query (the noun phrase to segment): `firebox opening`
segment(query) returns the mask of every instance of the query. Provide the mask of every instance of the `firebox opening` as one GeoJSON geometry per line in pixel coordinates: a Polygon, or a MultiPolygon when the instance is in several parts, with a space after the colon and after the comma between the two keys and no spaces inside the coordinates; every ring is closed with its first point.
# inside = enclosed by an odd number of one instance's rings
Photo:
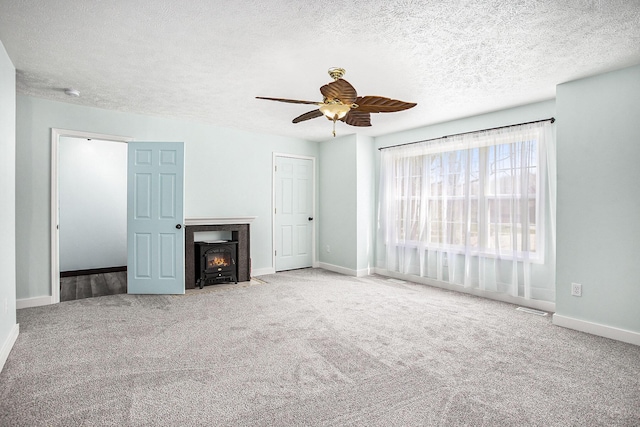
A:
{"type": "Polygon", "coordinates": [[[214,255],[208,255],[208,259],[207,264],[209,268],[222,267],[226,267],[230,265],[230,261],[228,255],[229,254],[216,254],[214,255]]]}

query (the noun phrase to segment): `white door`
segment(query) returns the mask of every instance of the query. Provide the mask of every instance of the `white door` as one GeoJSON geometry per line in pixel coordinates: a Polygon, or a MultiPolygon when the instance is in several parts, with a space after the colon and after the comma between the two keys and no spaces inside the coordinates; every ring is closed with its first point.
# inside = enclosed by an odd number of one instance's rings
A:
{"type": "Polygon", "coordinates": [[[127,280],[128,294],[184,294],[185,289],[184,270],[184,219],[183,204],[184,182],[184,144],[180,142],[128,142],[128,205],[127,225],[128,255],[127,280]]]}
{"type": "Polygon", "coordinates": [[[275,270],[280,271],[300,268],[311,267],[313,260],[312,242],[313,230],[313,163],[312,159],[276,156],[275,167],[275,240],[276,244],[275,261],[275,270]]]}

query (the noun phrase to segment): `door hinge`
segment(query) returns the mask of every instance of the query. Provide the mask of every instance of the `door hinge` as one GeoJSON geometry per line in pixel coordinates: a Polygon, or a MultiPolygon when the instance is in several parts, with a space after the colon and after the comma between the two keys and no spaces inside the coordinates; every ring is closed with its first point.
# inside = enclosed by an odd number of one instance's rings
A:
{"type": "Polygon", "coordinates": [[[277,213],[277,208],[274,208],[274,213],[277,213]]]}
{"type": "Polygon", "coordinates": [[[277,251],[278,250],[274,251],[274,256],[277,256],[277,251]]]}
{"type": "Polygon", "coordinates": [[[275,172],[277,172],[277,164],[275,167],[275,172]]]}

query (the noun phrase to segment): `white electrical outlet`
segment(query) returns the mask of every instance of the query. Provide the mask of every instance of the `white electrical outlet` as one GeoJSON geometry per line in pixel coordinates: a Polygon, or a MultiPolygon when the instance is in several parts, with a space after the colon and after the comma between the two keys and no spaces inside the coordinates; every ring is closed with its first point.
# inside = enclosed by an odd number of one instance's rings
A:
{"type": "Polygon", "coordinates": [[[326,245],[326,252],[329,253],[331,252],[330,247],[329,245],[326,245]]]}
{"type": "Polygon", "coordinates": [[[571,295],[581,297],[582,295],[582,285],[578,283],[571,283],[571,295]]]}

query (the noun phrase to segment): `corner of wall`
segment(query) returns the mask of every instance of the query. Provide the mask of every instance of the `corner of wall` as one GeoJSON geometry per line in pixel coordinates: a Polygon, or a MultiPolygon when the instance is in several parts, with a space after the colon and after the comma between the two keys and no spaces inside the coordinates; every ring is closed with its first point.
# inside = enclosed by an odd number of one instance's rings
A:
{"type": "Polygon", "coordinates": [[[15,245],[16,239],[15,190],[16,108],[16,70],[0,40],[0,187],[0,204],[3,208],[0,212],[0,223],[4,224],[0,232],[0,371],[3,366],[19,333],[19,328],[16,322],[16,252],[15,245]]]}
{"type": "Polygon", "coordinates": [[[637,160],[640,155],[640,128],[637,120],[640,115],[640,65],[560,84],[557,88],[557,156],[558,162],[557,213],[557,245],[556,314],[553,321],[558,325],[628,342],[638,343],[637,337],[640,332],[640,318],[637,305],[640,288],[640,266],[635,258],[640,232],[640,224],[637,220],[638,199],[630,195],[636,194],[640,175],[637,160]],[[583,292],[581,297],[571,296],[571,283],[581,283],[583,292]]]}
{"type": "Polygon", "coordinates": [[[357,179],[357,135],[348,135],[320,143],[319,179],[319,206],[318,210],[319,228],[319,246],[318,260],[319,264],[333,265],[350,270],[357,270],[357,179]]]}

